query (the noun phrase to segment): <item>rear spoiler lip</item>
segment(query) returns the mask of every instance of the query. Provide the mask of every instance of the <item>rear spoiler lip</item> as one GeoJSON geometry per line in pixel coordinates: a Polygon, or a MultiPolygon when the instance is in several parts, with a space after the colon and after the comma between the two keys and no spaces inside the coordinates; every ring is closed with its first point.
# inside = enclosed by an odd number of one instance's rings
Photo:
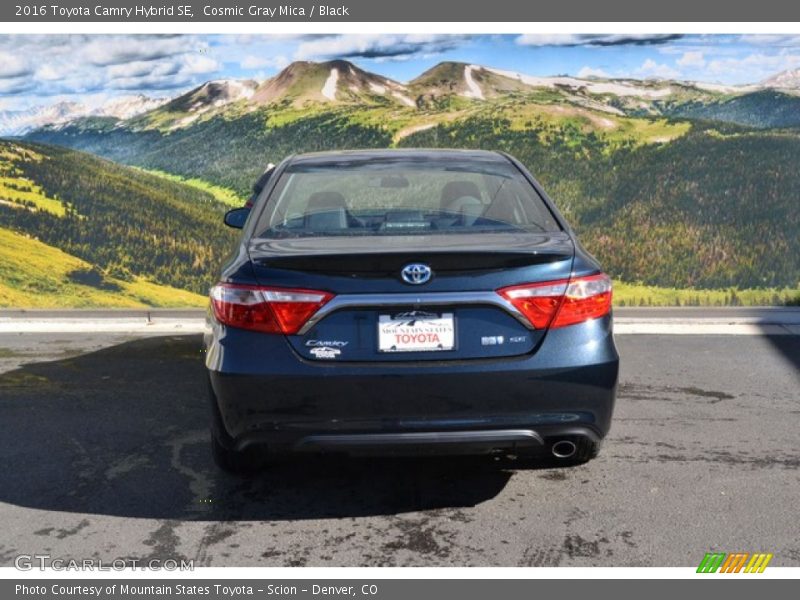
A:
{"type": "Polygon", "coordinates": [[[422,253],[372,254],[355,253],[351,254],[331,254],[284,256],[275,255],[267,256],[252,256],[251,261],[258,267],[327,275],[343,275],[361,277],[380,277],[392,273],[398,273],[407,264],[421,262],[429,266],[436,274],[483,273],[517,269],[571,260],[574,256],[573,252],[555,252],[525,253],[490,252],[484,253],[440,253],[426,252],[422,253]]]}

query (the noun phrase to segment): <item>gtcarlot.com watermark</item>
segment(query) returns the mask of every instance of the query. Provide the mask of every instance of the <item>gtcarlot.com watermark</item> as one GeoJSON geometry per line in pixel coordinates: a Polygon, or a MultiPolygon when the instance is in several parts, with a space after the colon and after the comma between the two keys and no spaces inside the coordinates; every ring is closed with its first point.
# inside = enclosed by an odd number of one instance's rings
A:
{"type": "Polygon", "coordinates": [[[122,571],[127,569],[142,570],[187,571],[194,571],[194,561],[185,559],[152,559],[142,560],[131,558],[119,558],[108,561],[96,558],[74,559],[75,558],[64,559],[45,554],[23,554],[15,557],[14,562],[15,568],[22,571],[41,570],[70,571],[122,571]]]}

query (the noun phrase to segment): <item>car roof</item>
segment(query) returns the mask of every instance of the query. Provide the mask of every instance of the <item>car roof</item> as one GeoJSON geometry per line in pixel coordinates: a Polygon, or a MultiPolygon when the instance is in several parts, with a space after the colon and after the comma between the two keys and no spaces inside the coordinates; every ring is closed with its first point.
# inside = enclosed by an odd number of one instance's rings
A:
{"type": "Polygon", "coordinates": [[[373,161],[390,162],[394,160],[400,161],[423,162],[428,161],[455,162],[474,161],[500,163],[508,164],[508,159],[503,155],[497,152],[469,149],[375,149],[373,150],[352,150],[317,152],[294,155],[290,160],[291,165],[310,166],[373,161]]]}

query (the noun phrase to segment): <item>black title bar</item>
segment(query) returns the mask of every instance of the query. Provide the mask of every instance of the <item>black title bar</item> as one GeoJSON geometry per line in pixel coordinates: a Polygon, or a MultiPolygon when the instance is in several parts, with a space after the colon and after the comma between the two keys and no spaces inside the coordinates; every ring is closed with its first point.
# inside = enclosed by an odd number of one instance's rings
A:
{"type": "Polygon", "coordinates": [[[184,0],[176,3],[140,2],[133,0],[41,0],[30,2],[1,3],[0,14],[3,22],[331,22],[658,22],[800,22],[800,3],[783,0],[760,0],[756,3],[742,0],[671,0],[667,2],[644,2],[640,0],[544,0],[533,1],[511,0],[493,0],[486,2],[471,0],[405,0],[398,2],[375,0],[333,0],[329,2],[262,0],[184,0]]]}

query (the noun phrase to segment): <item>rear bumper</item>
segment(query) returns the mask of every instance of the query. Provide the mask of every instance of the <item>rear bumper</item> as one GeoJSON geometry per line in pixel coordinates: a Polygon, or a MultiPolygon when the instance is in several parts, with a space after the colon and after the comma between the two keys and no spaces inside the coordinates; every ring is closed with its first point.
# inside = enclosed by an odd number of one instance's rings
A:
{"type": "Polygon", "coordinates": [[[385,433],[343,433],[309,434],[286,443],[275,445],[276,436],[266,432],[255,432],[241,437],[232,445],[235,450],[243,450],[252,447],[269,449],[278,453],[333,453],[357,456],[409,456],[506,454],[551,456],[554,444],[568,439],[578,447],[588,448],[587,454],[594,455],[599,449],[602,439],[593,429],[587,427],[549,426],[537,429],[504,429],[385,433]]]}
{"type": "Polygon", "coordinates": [[[544,440],[539,434],[529,429],[499,429],[501,430],[467,431],[338,434],[310,435],[300,439],[294,446],[295,451],[328,452],[344,452],[350,454],[380,454],[386,451],[397,453],[415,453],[421,446],[431,452],[476,454],[491,451],[496,448],[538,448],[544,446],[544,440]]]}
{"type": "Polygon", "coordinates": [[[618,357],[611,332],[610,317],[548,332],[535,353],[504,359],[401,363],[338,363],[307,361],[299,357],[284,338],[216,326],[207,343],[207,358],[219,441],[232,449],[264,445],[277,452],[334,451],[354,454],[471,453],[543,449],[558,437],[573,436],[598,444],[611,426],[618,372],[618,357]]]}

